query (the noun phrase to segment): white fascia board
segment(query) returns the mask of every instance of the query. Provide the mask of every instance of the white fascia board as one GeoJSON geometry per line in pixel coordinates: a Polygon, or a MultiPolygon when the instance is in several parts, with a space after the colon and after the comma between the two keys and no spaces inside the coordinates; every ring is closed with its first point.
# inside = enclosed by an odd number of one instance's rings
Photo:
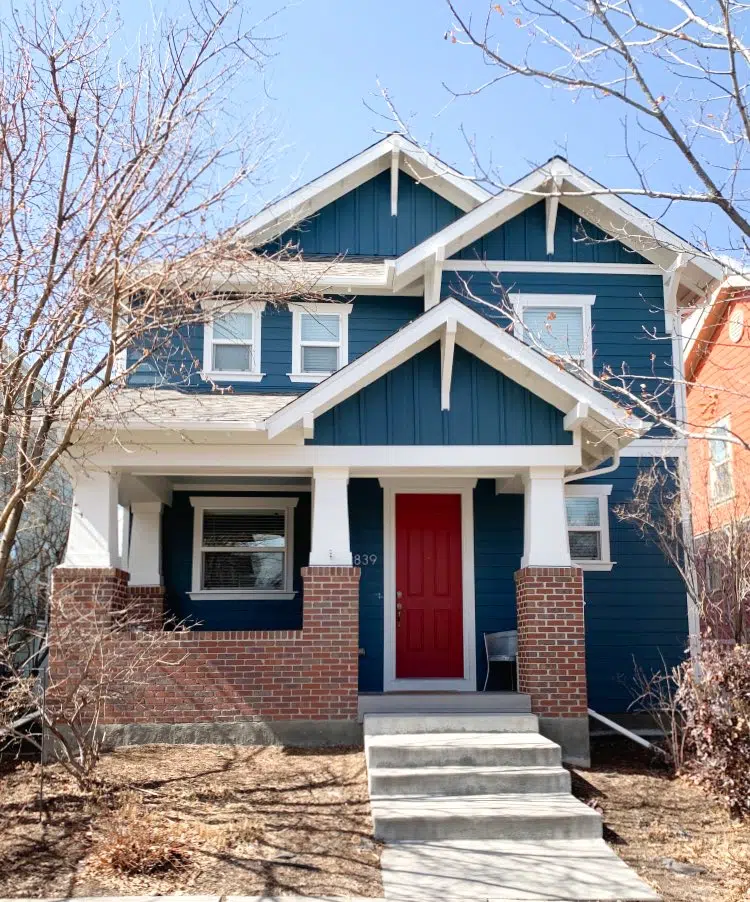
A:
{"type": "Polygon", "coordinates": [[[683,281],[694,291],[704,291],[706,286],[725,275],[722,267],[687,242],[616,195],[603,193],[606,189],[564,160],[554,158],[455,222],[415,247],[396,261],[395,285],[403,284],[431,253],[441,246],[445,248],[445,257],[449,258],[464,247],[540,200],[545,185],[556,180],[561,184],[560,202],[615,237],[663,269],[668,269],[681,252],[690,256],[683,281]],[[578,198],[570,189],[583,195],[578,198]]]}
{"type": "Polygon", "coordinates": [[[374,348],[295,400],[268,418],[266,426],[270,440],[299,424],[306,414],[321,415],[438,340],[447,323],[452,319],[457,325],[456,339],[458,343],[487,363],[566,413],[578,402],[588,404],[591,414],[596,415],[608,428],[628,433],[628,441],[645,433],[649,427],[639,419],[628,414],[595,390],[454,298],[449,298],[424,313],[374,348]]]}
{"type": "Polygon", "coordinates": [[[399,169],[429,186],[435,192],[463,210],[473,209],[492,195],[474,181],[462,175],[410,141],[398,135],[390,135],[268,207],[249,220],[238,232],[238,237],[249,240],[257,246],[311,215],[391,166],[393,151],[399,151],[399,169]]]}

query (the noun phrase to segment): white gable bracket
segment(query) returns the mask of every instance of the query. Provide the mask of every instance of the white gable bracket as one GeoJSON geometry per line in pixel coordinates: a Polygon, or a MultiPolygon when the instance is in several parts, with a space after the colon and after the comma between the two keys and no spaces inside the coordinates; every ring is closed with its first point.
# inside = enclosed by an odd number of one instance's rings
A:
{"type": "Polygon", "coordinates": [[[677,293],[679,288],[681,277],[689,261],[686,253],[679,253],[673,264],[663,277],[664,291],[665,321],[666,331],[670,332],[674,331],[674,318],[677,312],[677,293]]]}
{"type": "Polygon", "coordinates": [[[398,148],[394,147],[391,153],[391,161],[390,174],[391,180],[390,187],[391,215],[395,217],[398,212],[398,198],[399,176],[399,164],[400,152],[398,148]]]}
{"type": "Polygon", "coordinates": [[[445,325],[441,338],[441,410],[449,410],[453,365],[455,350],[457,323],[455,318],[451,317],[446,320],[445,325]]]}
{"type": "Polygon", "coordinates": [[[440,301],[440,296],[442,280],[442,270],[445,257],[445,252],[443,247],[439,247],[425,264],[424,291],[424,309],[427,310],[437,305],[440,301]]]}
{"type": "Polygon", "coordinates": [[[314,418],[313,414],[308,412],[303,415],[302,422],[303,438],[306,439],[314,439],[314,418]]]}
{"type": "Polygon", "coordinates": [[[546,220],[546,253],[551,257],[554,253],[554,240],[557,216],[559,207],[560,194],[563,180],[561,174],[554,174],[551,181],[551,194],[545,198],[546,220]]]}

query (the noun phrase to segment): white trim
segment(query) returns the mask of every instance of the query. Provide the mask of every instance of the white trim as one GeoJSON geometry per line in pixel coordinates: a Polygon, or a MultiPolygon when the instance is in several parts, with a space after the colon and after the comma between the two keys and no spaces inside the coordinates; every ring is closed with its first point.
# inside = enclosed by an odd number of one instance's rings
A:
{"type": "Polygon", "coordinates": [[[319,342],[309,343],[315,346],[337,348],[337,366],[335,372],[348,364],[348,318],[353,308],[352,303],[293,302],[288,305],[292,315],[292,372],[287,374],[291,382],[318,383],[328,378],[332,373],[305,373],[302,368],[301,316],[305,314],[316,316],[327,316],[336,315],[339,319],[339,340],[335,342],[319,342]]]}
{"type": "Polygon", "coordinates": [[[163,582],[161,569],[162,553],[162,511],[163,505],[161,501],[132,502],[130,506],[132,517],[129,563],[129,584],[135,586],[161,586],[163,582]]]}
{"type": "Polygon", "coordinates": [[[394,284],[397,288],[414,280],[424,261],[430,257],[438,247],[444,247],[447,259],[482,236],[538,202],[548,193],[556,178],[560,180],[562,187],[561,203],[665,270],[672,266],[678,254],[685,253],[691,258],[683,282],[697,292],[702,292],[708,284],[723,277],[723,271],[719,265],[675,234],[577,169],[565,160],[555,157],[484,203],[413,248],[397,260],[394,284]]]}
{"type": "Polygon", "coordinates": [[[464,211],[472,209],[493,196],[475,181],[464,176],[403,136],[392,134],[269,206],[253,217],[239,230],[238,235],[255,246],[270,240],[385,170],[391,165],[393,152],[399,150],[399,168],[464,211]]]}
{"type": "Polygon", "coordinates": [[[311,483],[291,483],[287,485],[261,483],[245,483],[237,482],[215,483],[175,482],[171,485],[173,491],[252,492],[271,492],[275,493],[288,491],[293,492],[311,492],[311,483]]]}
{"type": "Polygon", "coordinates": [[[686,448],[686,439],[662,438],[639,438],[620,451],[621,457],[677,457],[682,455],[686,448]]]}
{"type": "MultiPolygon", "coordinates": [[[[571,485],[567,484],[565,488],[565,497],[596,497],[599,505],[599,524],[601,560],[573,560],[573,564],[584,571],[611,571],[615,563],[611,559],[609,520],[609,508],[608,499],[614,487],[610,484],[581,484],[571,485]]],[[[580,531],[594,531],[594,527],[580,531]]]]}
{"type": "Polygon", "coordinates": [[[385,692],[404,691],[476,691],[474,534],[473,491],[477,481],[475,478],[457,479],[404,479],[382,478],[384,510],[384,658],[383,687],[385,692]],[[395,615],[396,593],[396,543],[395,494],[423,494],[427,493],[460,494],[461,500],[463,626],[463,647],[464,677],[460,679],[396,679],[396,628],[395,615]]]}
{"type": "Polygon", "coordinates": [[[582,310],[582,324],[584,344],[584,352],[583,365],[587,372],[593,372],[592,322],[591,309],[595,302],[597,295],[585,295],[513,292],[509,294],[518,322],[514,324],[514,335],[518,329],[518,336],[523,342],[525,328],[523,321],[524,311],[528,308],[573,308],[582,310]]]}
{"type": "Polygon", "coordinates": [[[261,372],[262,324],[262,314],[266,305],[266,301],[246,301],[236,306],[204,300],[203,305],[208,315],[204,325],[203,366],[200,375],[203,380],[215,382],[260,382],[265,374],[261,372]],[[252,337],[249,341],[245,340],[214,339],[213,318],[217,313],[221,315],[234,313],[252,315],[252,337]],[[249,346],[252,370],[248,371],[242,370],[237,371],[213,370],[213,352],[214,344],[249,346]]]}
{"type": "Polygon", "coordinates": [[[447,271],[530,273],[618,275],[663,275],[664,271],[661,267],[651,264],[605,263],[586,263],[541,261],[475,260],[446,259],[442,268],[447,271]]]}
{"type": "Polygon", "coordinates": [[[552,193],[545,198],[546,231],[546,253],[550,256],[554,255],[555,247],[555,232],[559,203],[559,192],[562,187],[562,179],[558,174],[552,177],[551,185],[552,193]]]}
{"type": "Polygon", "coordinates": [[[398,200],[399,178],[399,160],[400,152],[397,147],[393,147],[391,151],[391,156],[390,179],[391,180],[390,189],[391,217],[395,217],[398,213],[398,200]]]}
{"type": "Polygon", "coordinates": [[[259,599],[293,599],[296,593],[292,589],[293,581],[294,531],[294,510],[298,502],[297,497],[261,497],[189,496],[190,503],[194,510],[193,519],[192,572],[191,591],[187,593],[191,598],[198,599],[223,598],[240,600],[259,599]],[[284,589],[254,589],[250,590],[222,589],[202,589],[203,517],[206,510],[224,511],[229,510],[279,510],[284,512],[285,520],[284,531],[285,535],[284,558],[284,589]]]}
{"type": "Polygon", "coordinates": [[[716,464],[712,456],[711,446],[713,441],[721,440],[715,434],[712,438],[713,430],[721,430],[731,433],[731,414],[726,414],[712,424],[706,431],[708,446],[709,483],[708,501],[711,508],[719,507],[734,499],[736,492],[734,480],[734,467],[733,442],[724,441],[727,451],[726,461],[729,471],[731,492],[724,496],[714,497],[714,486],[716,479],[716,464]]]}
{"type": "Polygon", "coordinates": [[[453,317],[458,325],[456,340],[465,349],[565,413],[578,401],[589,403],[590,416],[585,425],[594,437],[627,444],[650,428],[646,424],[570,373],[454,298],[449,298],[410,322],[400,330],[360,357],[265,420],[268,436],[272,439],[299,425],[305,413],[319,416],[437,341],[447,320],[453,317]]]}

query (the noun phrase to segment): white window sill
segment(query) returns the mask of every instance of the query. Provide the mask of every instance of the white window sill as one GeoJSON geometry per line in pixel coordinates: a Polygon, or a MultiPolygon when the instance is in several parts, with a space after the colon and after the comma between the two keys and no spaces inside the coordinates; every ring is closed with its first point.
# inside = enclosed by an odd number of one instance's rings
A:
{"type": "Polygon", "coordinates": [[[204,381],[223,382],[241,382],[256,383],[261,381],[266,374],[264,373],[251,373],[243,371],[232,372],[226,371],[213,372],[207,371],[201,371],[201,376],[204,381]]]}
{"type": "Polygon", "coordinates": [[[238,591],[229,590],[201,590],[188,592],[189,597],[194,600],[251,600],[255,599],[264,600],[293,600],[297,593],[293,591],[289,592],[281,590],[269,590],[265,591],[259,590],[238,591]]]}
{"type": "Polygon", "coordinates": [[[584,571],[611,571],[616,562],[610,561],[593,561],[573,561],[574,566],[578,567],[584,571]]]}
{"type": "Polygon", "coordinates": [[[329,377],[333,373],[317,373],[313,374],[303,373],[288,373],[287,375],[291,382],[296,383],[320,383],[329,377]]]}
{"type": "Polygon", "coordinates": [[[730,502],[735,499],[734,493],[725,497],[715,498],[710,499],[710,506],[713,508],[721,506],[730,502]]]}

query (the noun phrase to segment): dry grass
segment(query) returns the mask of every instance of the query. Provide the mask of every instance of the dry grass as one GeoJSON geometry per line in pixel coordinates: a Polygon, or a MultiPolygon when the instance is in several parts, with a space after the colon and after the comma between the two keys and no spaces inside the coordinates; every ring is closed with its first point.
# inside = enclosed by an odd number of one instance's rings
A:
{"type": "Polygon", "coordinates": [[[605,823],[605,836],[617,853],[669,902],[750,902],[750,823],[732,821],[725,810],[702,789],[683,778],[673,779],[648,752],[626,741],[596,740],[592,745],[592,770],[574,772],[574,792],[603,812],[605,823]],[[680,875],[669,869],[667,859],[704,869],[703,873],[680,875]]]}
{"type": "Polygon", "coordinates": [[[14,896],[194,893],[382,895],[379,867],[380,847],[373,841],[363,752],[349,749],[311,751],[274,748],[242,748],[222,746],[154,746],[123,749],[104,756],[99,773],[106,788],[96,797],[82,797],[71,780],[58,766],[45,769],[46,801],[42,823],[38,804],[39,766],[23,765],[0,774],[0,897],[14,896]]]}

